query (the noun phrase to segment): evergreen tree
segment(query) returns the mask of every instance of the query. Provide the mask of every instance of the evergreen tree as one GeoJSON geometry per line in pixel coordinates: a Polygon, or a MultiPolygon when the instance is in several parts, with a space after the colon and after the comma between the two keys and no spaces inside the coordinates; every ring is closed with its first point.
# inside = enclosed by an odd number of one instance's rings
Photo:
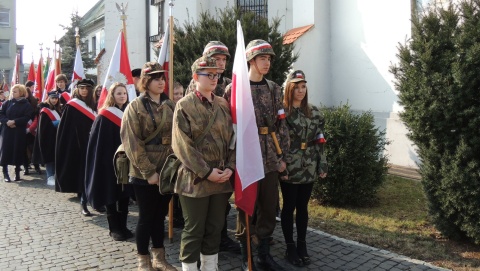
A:
{"type": "Polygon", "coordinates": [[[419,166],[424,189],[429,200],[429,210],[437,227],[444,235],[454,238],[468,237],[476,243],[480,243],[480,132],[480,101],[478,92],[480,87],[480,16],[480,0],[462,0],[457,4],[442,8],[433,6],[413,19],[412,39],[399,46],[399,63],[390,68],[396,79],[395,84],[399,94],[400,102],[404,107],[401,117],[410,131],[409,138],[416,144],[421,162],[419,166]]]}
{"type": "Polygon", "coordinates": [[[210,14],[208,11],[201,13],[197,22],[189,21],[185,22],[182,28],[176,24],[174,28],[175,41],[174,48],[174,80],[179,82],[186,87],[189,83],[192,77],[191,66],[194,61],[202,55],[204,47],[209,41],[216,40],[223,42],[229,48],[229,52],[232,58],[228,62],[224,76],[231,78],[232,74],[233,60],[237,41],[236,36],[237,20],[240,20],[244,33],[244,39],[246,43],[255,39],[261,39],[265,40],[271,44],[276,55],[271,64],[271,69],[266,77],[281,85],[285,79],[285,74],[288,70],[290,65],[299,57],[293,54],[294,45],[283,45],[283,36],[278,30],[281,19],[275,19],[269,24],[267,19],[258,17],[253,13],[249,12],[243,13],[238,9],[234,8],[228,8],[221,10],[217,10],[217,14],[210,14]]]}
{"type": "MultiPolygon", "coordinates": [[[[76,45],[75,28],[78,27],[79,28],[80,42],[81,53],[83,62],[84,69],[95,68],[94,59],[90,55],[87,50],[87,42],[82,42],[82,39],[84,31],[81,25],[81,17],[76,13],[71,15],[71,25],[67,26],[61,25],[66,32],[64,36],[59,40],[59,44],[62,49],[62,71],[67,77],[70,80],[72,76],[74,66],[76,51],[76,45]]],[[[90,78],[90,76],[86,76],[90,78]]],[[[96,79],[96,77],[92,79],[96,79]]]]}

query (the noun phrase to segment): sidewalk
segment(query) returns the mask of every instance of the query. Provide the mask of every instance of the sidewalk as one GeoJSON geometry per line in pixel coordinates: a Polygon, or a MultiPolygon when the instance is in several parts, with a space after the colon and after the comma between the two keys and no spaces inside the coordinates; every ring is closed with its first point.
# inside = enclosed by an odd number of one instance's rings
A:
{"type": "MultiPolygon", "coordinates": [[[[116,242],[109,236],[106,215],[92,211],[93,217],[84,217],[80,215],[80,207],[76,195],[57,193],[38,175],[25,176],[23,181],[7,183],[0,181],[0,264],[0,270],[136,270],[136,250],[134,239],[123,242],[116,242]]],[[[360,271],[383,270],[447,270],[430,265],[430,264],[340,238],[309,228],[307,235],[309,252],[313,263],[307,267],[299,268],[293,267],[283,258],[284,246],[280,225],[278,223],[273,237],[277,242],[273,245],[271,253],[286,270],[351,270],[360,271]]],[[[178,260],[180,230],[175,229],[173,244],[170,244],[167,236],[165,243],[168,261],[181,271],[181,264],[178,260]]],[[[241,256],[222,252],[219,256],[219,270],[239,270],[241,256]]],[[[134,230],[138,216],[137,206],[130,206],[129,229],[134,230]]],[[[236,213],[232,207],[228,223],[232,237],[236,213]]]]}

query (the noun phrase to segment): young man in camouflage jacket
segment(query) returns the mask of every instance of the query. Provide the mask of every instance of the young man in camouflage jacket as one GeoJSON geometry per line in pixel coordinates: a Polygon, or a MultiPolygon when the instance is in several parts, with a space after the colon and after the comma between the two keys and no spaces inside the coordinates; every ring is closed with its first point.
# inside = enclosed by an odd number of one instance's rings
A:
{"type": "MultiPolygon", "coordinates": [[[[259,268],[267,270],[285,270],[276,263],[270,253],[270,238],[273,234],[276,222],[276,209],[279,197],[278,190],[278,179],[280,174],[286,174],[286,164],[282,156],[277,154],[277,150],[271,133],[275,132],[282,153],[288,153],[289,145],[289,135],[285,120],[282,91],[279,85],[263,77],[269,72],[271,60],[275,55],[270,44],[263,40],[258,39],[250,42],[246,48],[246,55],[249,66],[249,74],[252,97],[259,134],[265,177],[258,182],[258,189],[254,215],[250,227],[259,239],[258,255],[255,260],[255,265],[259,268]]],[[[242,264],[242,270],[248,270],[247,261],[247,250],[245,212],[239,209],[238,213],[236,238],[241,242],[242,264]]],[[[232,85],[228,85],[224,96],[230,101],[231,89],[232,85]]]]}

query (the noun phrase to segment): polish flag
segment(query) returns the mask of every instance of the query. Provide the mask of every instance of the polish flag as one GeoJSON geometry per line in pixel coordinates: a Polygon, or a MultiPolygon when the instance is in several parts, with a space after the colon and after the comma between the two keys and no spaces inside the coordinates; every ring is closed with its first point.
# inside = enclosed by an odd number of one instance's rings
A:
{"type": "Polygon", "coordinates": [[[16,56],[15,65],[13,71],[12,79],[11,84],[12,86],[19,83],[19,74],[20,58],[20,54],[17,53],[16,56]]]}
{"type": "Polygon", "coordinates": [[[45,84],[45,87],[43,92],[42,97],[40,101],[44,101],[46,100],[48,96],[48,92],[53,91],[51,90],[56,90],[55,75],[56,77],[55,70],[55,65],[56,59],[54,58],[52,58],[49,67],[49,69],[45,84]]]}
{"type": "Polygon", "coordinates": [[[41,56],[38,64],[37,69],[35,80],[34,96],[40,100],[42,97],[42,93],[44,85],[43,70],[43,57],[41,56]]]}
{"type": "Polygon", "coordinates": [[[118,37],[117,41],[109,66],[106,78],[104,83],[102,89],[98,104],[98,108],[101,108],[106,98],[109,88],[112,84],[116,82],[120,82],[126,85],[127,89],[128,96],[129,102],[136,98],[136,93],[133,80],[131,73],[131,69],[129,61],[126,43],[123,31],[121,31],[118,37]]]}
{"type": "Polygon", "coordinates": [[[35,82],[35,70],[33,58],[30,66],[27,80],[29,80],[33,82],[35,82]]]}
{"type": "Polygon", "coordinates": [[[253,215],[257,192],[257,181],[265,177],[262,157],[258,132],[251,93],[250,82],[248,74],[243,32],[240,21],[237,21],[237,44],[233,66],[233,74],[231,98],[231,109],[234,128],[236,135],[236,160],[235,183],[235,202],[236,206],[243,210],[249,215],[253,215]]]}
{"type": "Polygon", "coordinates": [[[166,70],[165,77],[166,84],[164,92],[165,94],[169,95],[169,76],[168,72],[169,68],[169,60],[170,54],[169,49],[170,45],[170,32],[169,21],[168,19],[166,30],[163,38],[163,42],[160,50],[158,58],[158,63],[163,66],[163,70],[166,70]]]}
{"type": "MultiPolygon", "coordinates": [[[[78,45],[76,52],[75,60],[74,65],[74,71],[73,69],[71,84],[69,88],[72,90],[76,87],[77,82],[85,78],[86,78],[85,75],[83,63],[81,55],[80,47],[78,45]]],[[[55,64],[51,66],[56,66],[55,64]]]]}

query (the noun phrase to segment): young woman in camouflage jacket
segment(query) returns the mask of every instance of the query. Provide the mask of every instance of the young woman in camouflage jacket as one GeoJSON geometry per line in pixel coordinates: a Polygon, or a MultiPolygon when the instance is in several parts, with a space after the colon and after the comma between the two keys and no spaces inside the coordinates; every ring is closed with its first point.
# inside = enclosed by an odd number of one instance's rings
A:
{"type": "Polygon", "coordinates": [[[133,186],[139,210],[139,218],[135,233],[138,257],[138,270],[152,270],[152,266],[157,270],[177,270],[165,260],[164,235],[164,221],[166,216],[171,195],[160,195],[159,190],[159,173],[168,155],[172,154],[171,139],[172,123],[174,104],[163,91],[166,85],[164,72],[166,72],[158,62],[146,62],[142,68],[139,84],[144,93],[132,101],[127,107],[123,115],[120,133],[125,152],[130,161],[130,168],[129,172],[130,182],[133,186]],[[150,142],[143,142],[159,127],[159,132],[150,142]],[[152,242],[151,252],[153,260],[151,261],[149,250],[150,238],[152,242]],[[161,119],[165,120],[163,124],[161,119]]]}
{"type": "Polygon", "coordinates": [[[325,140],[323,135],[324,123],[324,118],[318,108],[308,103],[308,94],[305,77],[302,71],[298,70],[289,74],[285,85],[284,106],[287,116],[287,124],[291,141],[289,153],[286,156],[288,175],[280,178],[280,183],[283,199],[283,206],[281,214],[281,224],[284,237],[287,245],[286,256],[287,260],[292,264],[296,266],[301,266],[310,264],[310,260],[307,252],[305,239],[308,220],[308,202],[312,193],[313,183],[320,178],[325,178],[327,174],[327,165],[324,150],[325,140]],[[293,214],[296,208],[297,247],[293,239],[293,214]]]}

